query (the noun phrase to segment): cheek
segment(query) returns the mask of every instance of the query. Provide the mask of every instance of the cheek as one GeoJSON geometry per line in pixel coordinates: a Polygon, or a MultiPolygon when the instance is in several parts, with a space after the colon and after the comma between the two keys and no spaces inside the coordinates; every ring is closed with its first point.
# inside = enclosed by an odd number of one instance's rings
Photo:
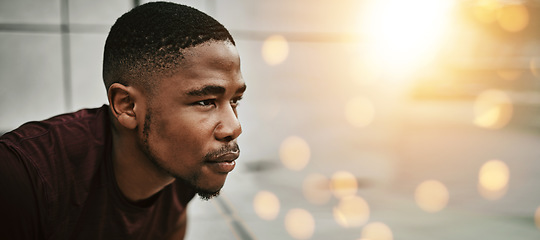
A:
{"type": "Polygon", "coordinates": [[[161,145],[156,147],[156,150],[161,150],[162,154],[171,155],[167,157],[179,156],[188,157],[191,157],[186,155],[198,155],[193,157],[199,157],[204,156],[209,149],[206,149],[206,145],[211,141],[213,134],[213,127],[210,120],[201,117],[197,118],[195,114],[185,114],[177,116],[171,116],[168,118],[164,118],[154,122],[152,127],[155,129],[155,141],[161,145]]]}

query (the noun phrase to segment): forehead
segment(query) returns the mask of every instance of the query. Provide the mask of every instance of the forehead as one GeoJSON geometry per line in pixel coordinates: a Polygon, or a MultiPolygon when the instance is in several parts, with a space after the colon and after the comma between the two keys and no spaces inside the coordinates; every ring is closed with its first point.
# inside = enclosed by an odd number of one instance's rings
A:
{"type": "Polygon", "coordinates": [[[194,65],[203,65],[208,67],[217,65],[220,67],[228,68],[233,68],[240,65],[240,59],[236,47],[231,43],[227,41],[210,41],[198,45],[193,47],[188,48],[184,50],[183,55],[184,59],[181,68],[185,68],[189,70],[189,68],[194,67],[194,65]]]}
{"type": "Polygon", "coordinates": [[[235,88],[244,86],[244,82],[241,74],[240,65],[240,59],[236,47],[229,42],[219,41],[212,41],[195,46],[184,50],[183,54],[184,58],[182,63],[177,72],[170,77],[163,79],[160,88],[160,92],[163,93],[172,90],[177,93],[181,92],[185,92],[198,87],[208,85],[218,85],[227,88],[235,88]]]}

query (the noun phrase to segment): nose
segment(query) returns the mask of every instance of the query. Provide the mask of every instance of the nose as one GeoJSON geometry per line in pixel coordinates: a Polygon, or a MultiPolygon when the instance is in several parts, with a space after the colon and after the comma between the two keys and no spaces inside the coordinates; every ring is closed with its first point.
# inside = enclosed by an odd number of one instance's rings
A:
{"type": "Polygon", "coordinates": [[[233,140],[237,138],[242,132],[242,128],[237,116],[236,110],[231,106],[223,108],[219,116],[219,122],[215,130],[215,138],[220,141],[228,142],[233,140]]]}

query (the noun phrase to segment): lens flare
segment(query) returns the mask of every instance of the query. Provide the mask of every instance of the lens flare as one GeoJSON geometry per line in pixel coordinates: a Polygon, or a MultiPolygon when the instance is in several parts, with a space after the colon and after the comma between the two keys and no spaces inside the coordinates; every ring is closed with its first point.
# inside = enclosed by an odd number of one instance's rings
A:
{"type": "Polygon", "coordinates": [[[284,166],[292,170],[299,171],[303,169],[308,164],[310,157],[310,148],[306,141],[301,138],[297,136],[290,136],[283,141],[280,148],[280,158],[284,166]]]}
{"type": "Polygon", "coordinates": [[[485,128],[494,129],[498,129],[503,127],[508,124],[512,117],[513,111],[513,107],[512,102],[510,98],[504,91],[496,90],[487,90],[479,94],[479,95],[476,99],[474,107],[475,117],[474,122],[477,126],[485,128]]]}
{"type": "Polygon", "coordinates": [[[508,167],[503,161],[497,160],[491,160],[483,164],[479,172],[479,183],[478,185],[480,194],[485,198],[491,200],[495,200],[501,197],[505,194],[507,189],[510,176],[510,172],[508,167]]]}
{"type": "Polygon", "coordinates": [[[366,53],[371,57],[373,61],[383,63],[387,74],[402,76],[429,64],[441,47],[446,35],[449,31],[452,18],[451,14],[456,1],[450,0],[369,0],[365,2],[365,12],[360,13],[359,23],[361,31],[366,37],[366,43],[370,45],[370,52],[366,53]]]}
{"type": "Polygon", "coordinates": [[[261,191],[256,194],[253,201],[253,204],[255,212],[261,219],[270,220],[274,220],[277,216],[279,212],[280,208],[280,202],[276,195],[268,191],[261,191]]]}
{"type": "Polygon", "coordinates": [[[374,222],[368,224],[364,227],[363,228],[362,232],[361,239],[372,240],[393,240],[393,235],[391,229],[385,224],[381,222],[374,222]]]}
{"type": "Polygon", "coordinates": [[[262,47],[262,55],[267,64],[272,65],[277,65],[285,61],[288,56],[289,52],[289,45],[287,41],[283,36],[279,35],[272,35],[265,40],[262,47]]]}
{"type": "Polygon", "coordinates": [[[326,203],[330,200],[331,196],[331,192],[329,191],[330,185],[330,181],[328,178],[321,174],[312,173],[306,177],[303,183],[303,193],[305,198],[312,204],[321,205],[326,203]]]}
{"type": "Polygon", "coordinates": [[[334,218],[338,224],[342,226],[347,228],[352,227],[358,227],[363,225],[368,221],[370,214],[369,207],[367,203],[363,198],[356,196],[349,196],[341,199],[338,206],[334,207],[333,210],[334,218]]]}
{"type": "Polygon", "coordinates": [[[436,212],[440,211],[445,208],[449,200],[449,193],[445,185],[438,181],[434,180],[428,180],[423,182],[416,188],[415,195],[415,199],[418,206],[423,210],[427,212],[436,212]]]}
{"type": "Polygon", "coordinates": [[[356,127],[363,127],[367,126],[373,122],[375,114],[375,110],[373,105],[371,101],[364,97],[355,97],[349,101],[346,105],[345,114],[347,121],[352,125],[356,127]]]}
{"type": "Polygon", "coordinates": [[[358,183],[356,178],[352,173],[344,171],[341,171],[334,173],[331,178],[331,182],[330,186],[333,193],[335,197],[339,198],[343,198],[349,196],[355,195],[358,189],[358,183]]]}
{"type": "Polygon", "coordinates": [[[286,214],[285,221],[285,227],[287,231],[293,238],[298,239],[309,239],[313,235],[315,228],[315,223],[314,219],[311,214],[307,211],[303,209],[292,209],[286,214]]]}
{"type": "Polygon", "coordinates": [[[497,17],[500,27],[505,30],[509,32],[517,32],[521,31],[526,28],[529,22],[529,14],[527,9],[524,5],[520,4],[513,4],[511,5],[507,5],[499,9],[497,17]]]}
{"type": "Polygon", "coordinates": [[[497,19],[497,15],[499,10],[502,6],[502,4],[497,0],[482,0],[478,1],[476,6],[474,10],[475,17],[480,21],[486,23],[493,23],[498,20],[497,19]]]}

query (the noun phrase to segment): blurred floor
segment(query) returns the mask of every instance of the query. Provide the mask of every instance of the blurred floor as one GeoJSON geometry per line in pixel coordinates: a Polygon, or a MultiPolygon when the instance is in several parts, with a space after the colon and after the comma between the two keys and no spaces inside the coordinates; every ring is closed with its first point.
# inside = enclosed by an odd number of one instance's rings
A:
{"type": "MultiPolygon", "coordinates": [[[[297,171],[287,169],[275,155],[264,159],[246,159],[243,155],[238,162],[238,168],[229,176],[221,198],[202,203],[198,198],[193,202],[190,210],[191,218],[187,239],[252,239],[276,239],[361,239],[363,229],[368,223],[381,222],[390,228],[394,239],[540,239],[540,230],[535,225],[534,213],[540,205],[540,191],[535,190],[540,182],[540,135],[537,129],[509,126],[499,130],[482,129],[472,124],[471,102],[449,102],[412,101],[400,104],[403,111],[396,115],[392,125],[378,125],[351,133],[345,125],[335,124],[329,129],[317,128],[317,123],[305,122],[304,127],[312,130],[311,136],[305,136],[312,152],[309,163],[304,169],[297,171]],[[314,204],[304,197],[304,181],[310,174],[319,173],[330,179],[336,171],[348,171],[357,178],[358,190],[355,195],[365,199],[369,206],[369,221],[361,226],[345,227],[336,216],[335,210],[340,200],[334,195],[321,204],[314,204]],[[510,174],[506,194],[495,200],[486,200],[477,189],[479,171],[483,164],[496,158],[507,164],[510,174]],[[448,204],[439,211],[433,213],[422,210],[415,199],[415,190],[420,183],[430,179],[440,181],[449,192],[448,204]],[[290,209],[305,209],[314,219],[313,232],[310,238],[297,235],[293,237],[286,225],[287,214],[290,209]],[[273,220],[264,220],[254,211],[254,197],[263,190],[274,194],[279,200],[279,212],[273,220]],[[239,222],[241,231],[245,230],[250,234],[239,233],[239,222]]],[[[243,148],[258,148],[262,139],[241,139],[243,148]]],[[[333,190],[321,181],[321,190],[331,194],[333,190]]]]}

